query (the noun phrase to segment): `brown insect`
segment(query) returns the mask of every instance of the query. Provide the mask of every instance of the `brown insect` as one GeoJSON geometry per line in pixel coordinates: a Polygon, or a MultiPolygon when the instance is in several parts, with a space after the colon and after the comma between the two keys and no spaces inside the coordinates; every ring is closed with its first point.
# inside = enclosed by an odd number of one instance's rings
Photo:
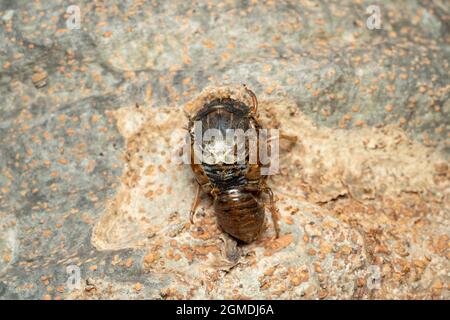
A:
{"type": "MultiPolygon", "coordinates": [[[[256,162],[249,162],[248,150],[249,146],[248,142],[244,143],[245,155],[244,161],[230,163],[222,161],[199,161],[195,162],[196,124],[201,124],[202,135],[209,129],[219,130],[225,137],[227,129],[240,129],[244,131],[251,129],[258,133],[262,128],[257,120],[257,113],[258,103],[255,94],[243,84],[246,93],[251,97],[252,105],[250,106],[236,99],[226,97],[217,98],[207,102],[194,114],[189,117],[188,129],[191,136],[191,166],[198,184],[196,195],[190,214],[191,223],[200,198],[201,190],[211,195],[213,199],[214,209],[218,219],[218,223],[225,232],[242,242],[249,243],[257,239],[263,228],[265,217],[265,205],[263,199],[263,194],[269,195],[269,206],[275,229],[276,237],[279,237],[279,227],[273,193],[266,183],[267,175],[261,175],[261,169],[262,165],[258,153],[256,162]]],[[[236,145],[222,145],[222,150],[225,148],[225,153],[236,151],[236,145]]],[[[203,142],[198,146],[203,150],[211,149],[211,143],[203,142]]],[[[213,150],[211,155],[216,156],[213,150]]],[[[262,142],[258,140],[258,145],[262,142]]]]}

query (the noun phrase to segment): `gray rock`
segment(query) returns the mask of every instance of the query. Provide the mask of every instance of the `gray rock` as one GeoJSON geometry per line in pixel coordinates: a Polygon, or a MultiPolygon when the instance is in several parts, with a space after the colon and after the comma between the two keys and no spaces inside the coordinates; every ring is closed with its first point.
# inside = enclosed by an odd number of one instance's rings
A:
{"type": "MultiPolygon", "coordinates": [[[[408,136],[436,150],[445,161],[449,152],[449,10],[443,1],[380,2],[382,29],[370,31],[366,26],[368,1],[329,1],[258,2],[250,1],[196,3],[177,1],[135,3],[131,1],[93,3],[89,1],[78,1],[81,15],[80,29],[67,30],[67,4],[56,2],[4,1],[0,3],[0,151],[0,298],[38,299],[45,298],[95,297],[170,298],[173,292],[165,290],[172,277],[152,277],[141,264],[148,251],[132,247],[100,250],[91,243],[94,228],[120,184],[126,139],[119,134],[115,121],[107,111],[138,104],[145,109],[180,106],[197,96],[205,86],[246,82],[262,100],[288,98],[317,125],[329,129],[342,128],[351,132],[360,127],[367,128],[399,124],[408,136]],[[68,265],[79,265],[83,279],[91,278],[96,282],[97,292],[69,292],[66,286],[68,265]],[[32,78],[38,68],[47,72],[46,86],[39,82],[36,88],[32,78]],[[135,261],[128,268],[126,261],[135,261]]],[[[444,297],[446,278],[438,272],[449,262],[444,249],[447,240],[448,213],[442,203],[423,213],[427,197],[421,193],[421,202],[414,207],[384,206],[382,201],[363,205],[385,211],[390,218],[388,225],[394,232],[398,217],[404,217],[411,226],[425,225],[430,219],[432,227],[425,227],[420,239],[428,239],[430,247],[435,247],[433,253],[412,246],[411,259],[405,264],[385,256],[393,270],[399,267],[398,278],[389,278],[392,286],[399,279],[411,278],[431,290],[419,292],[406,280],[395,297],[444,297]],[[442,219],[441,229],[436,229],[437,219],[442,219]]],[[[388,246],[397,243],[389,236],[375,233],[375,227],[352,216],[358,223],[339,212],[344,204],[332,197],[329,218],[349,234],[356,231],[366,244],[353,247],[364,263],[380,262],[383,247],[373,257],[362,252],[381,244],[388,246]]],[[[355,288],[353,281],[357,281],[356,267],[342,285],[328,290],[320,287],[319,278],[311,277],[315,290],[297,286],[294,297],[371,297],[367,292],[355,288]]],[[[323,267],[332,279],[340,278],[330,259],[323,267]]],[[[436,180],[448,180],[446,173],[435,175],[436,180]]],[[[363,186],[357,184],[348,188],[361,191],[363,186]]],[[[225,293],[215,290],[214,297],[224,297],[225,293]]],[[[393,296],[392,292],[384,292],[380,296],[393,296]]],[[[231,270],[237,274],[246,269],[231,270]]],[[[361,216],[370,217],[370,210],[361,216]]],[[[321,222],[312,216],[316,225],[321,222]]]]}

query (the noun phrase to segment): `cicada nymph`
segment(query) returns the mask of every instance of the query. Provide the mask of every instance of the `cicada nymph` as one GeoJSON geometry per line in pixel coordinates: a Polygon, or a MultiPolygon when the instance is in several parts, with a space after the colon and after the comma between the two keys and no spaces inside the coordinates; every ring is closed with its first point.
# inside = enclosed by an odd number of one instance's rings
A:
{"type": "Polygon", "coordinates": [[[257,239],[263,229],[265,218],[265,207],[264,194],[268,196],[268,203],[274,224],[276,236],[278,237],[279,231],[277,216],[273,193],[267,185],[267,176],[263,172],[270,164],[262,161],[261,146],[267,146],[267,135],[261,135],[263,129],[257,119],[258,103],[256,95],[244,85],[235,88],[221,87],[206,92],[193,104],[187,105],[186,110],[189,121],[188,128],[190,134],[191,152],[190,163],[198,185],[190,216],[192,222],[199,199],[201,190],[212,196],[214,209],[220,226],[226,233],[243,242],[249,243],[257,239]]]}

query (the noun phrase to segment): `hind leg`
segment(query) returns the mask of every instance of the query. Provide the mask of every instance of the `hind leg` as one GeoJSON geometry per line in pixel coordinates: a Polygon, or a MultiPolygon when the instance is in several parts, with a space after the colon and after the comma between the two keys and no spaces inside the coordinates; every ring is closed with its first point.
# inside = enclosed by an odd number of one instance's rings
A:
{"type": "Polygon", "coordinates": [[[193,218],[197,207],[199,203],[200,197],[200,186],[201,185],[197,184],[197,189],[195,198],[191,208],[190,215],[190,221],[192,225],[193,223],[193,218]]]}
{"type": "Polygon", "coordinates": [[[277,238],[279,237],[280,231],[279,222],[278,211],[275,205],[275,203],[274,196],[272,191],[269,187],[265,186],[266,187],[263,187],[262,191],[269,195],[269,208],[274,226],[276,237],[277,238]]]}

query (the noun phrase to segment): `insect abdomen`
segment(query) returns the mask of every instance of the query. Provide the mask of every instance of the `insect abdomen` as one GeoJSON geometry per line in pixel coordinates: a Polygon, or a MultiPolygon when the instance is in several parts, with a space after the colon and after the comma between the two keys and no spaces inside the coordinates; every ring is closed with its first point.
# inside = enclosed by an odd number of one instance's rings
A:
{"type": "Polygon", "coordinates": [[[252,193],[243,191],[239,189],[231,189],[220,193],[216,198],[214,202],[214,206],[217,216],[219,224],[223,230],[238,239],[244,242],[249,243],[255,240],[260,234],[264,220],[264,207],[252,193]]]}

